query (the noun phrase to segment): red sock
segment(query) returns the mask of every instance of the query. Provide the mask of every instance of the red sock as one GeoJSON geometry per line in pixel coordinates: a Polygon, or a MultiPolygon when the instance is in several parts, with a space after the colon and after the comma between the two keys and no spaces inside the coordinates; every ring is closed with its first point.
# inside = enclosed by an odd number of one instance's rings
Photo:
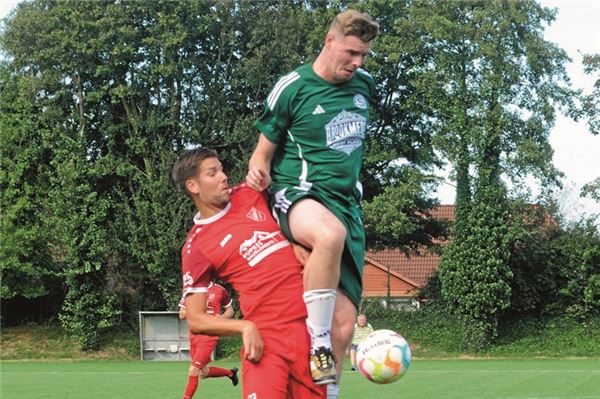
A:
{"type": "Polygon", "coordinates": [[[231,370],[217,367],[209,367],[208,372],[207,378],[220,377],[226,377],[224,376],[230,377],[232,373],[231,370]]]}
{"type": "Polygon", "coordinates": [[[189,376],[188,381],[183,398],[184,399],[191,399],[193,396],[197,388],[198,384],[199,377],[197,376],[189,376]]]}

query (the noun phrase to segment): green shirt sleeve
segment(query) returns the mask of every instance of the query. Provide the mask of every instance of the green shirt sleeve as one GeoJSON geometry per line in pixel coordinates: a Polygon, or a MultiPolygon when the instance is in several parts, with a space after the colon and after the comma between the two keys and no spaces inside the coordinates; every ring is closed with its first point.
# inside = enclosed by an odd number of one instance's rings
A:
{"type": "Polygon", "coordinates": [[[264,111],[260,118],[255,122],[254,126],[270,141],[275,144],[279,144],[284,141],[289,126],[291,122],[291,103],[293,96],[293,83],[299,79],[300,75],[295,71],[280,78],[274,86],[266,100],[264,106],[264,111]]]}

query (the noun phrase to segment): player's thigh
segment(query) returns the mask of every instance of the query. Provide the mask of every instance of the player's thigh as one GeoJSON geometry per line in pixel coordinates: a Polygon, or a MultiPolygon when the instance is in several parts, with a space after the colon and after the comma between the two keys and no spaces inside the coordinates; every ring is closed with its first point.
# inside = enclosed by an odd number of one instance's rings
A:
{"type": "Polygon", "coordinates": [[[242,366],[242,388],[243,392],[242,399],[260,399],[264,398],[271,399],[288,399],[288,389],[289,367],[286,361],[280,357],[273,354],[265,353],[257,364],[244,360],[242,366]]]}
{"type": "Polygon", "coordinates": [[[336,216],[322,204],[316,200],[311,198],[304,198],[295,202],[289,211],[288,220],[290,230],[295,240],[309,248],[314,248],[315,244],[321,243],[325,238],[330,237],[335,240],[342,242],[345,240],[346,230],[344,226],[336,216]]]}

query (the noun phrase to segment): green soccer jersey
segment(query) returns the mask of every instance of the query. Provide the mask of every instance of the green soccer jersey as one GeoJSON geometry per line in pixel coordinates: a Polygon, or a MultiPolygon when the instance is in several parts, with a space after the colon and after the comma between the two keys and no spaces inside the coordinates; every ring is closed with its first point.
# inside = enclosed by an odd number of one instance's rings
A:
{"type": "Polygon", "coordinates": [[[369,119],[369,110],[375,87],[372,77],[364,71],[359,69],[350,81],[339,84],[331,84],[320,77],[313,71],[312,65],[307,64],[280,78],[267,98],[263,115],[256,121],[255,126],[271,142],[278,145],[271,164],[271,175],[274,187],[287,186],[302,190],[322,192],[335,197],[346,197],[353,194],[358,182],[364,149],[363,144],[369,119]]]}

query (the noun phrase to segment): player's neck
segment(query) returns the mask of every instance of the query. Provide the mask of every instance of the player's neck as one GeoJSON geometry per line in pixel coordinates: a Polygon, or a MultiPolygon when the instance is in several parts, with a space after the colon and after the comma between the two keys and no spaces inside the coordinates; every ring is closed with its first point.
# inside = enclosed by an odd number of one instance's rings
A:
{"type": "Polygon", "coordinates": [[[333,84],[339,83],[333,78],[327,66],[327,62],[323,53],[320,53],[313,63],[312,66],[313,71],[321,78],[326,81],[333,84]]]}

